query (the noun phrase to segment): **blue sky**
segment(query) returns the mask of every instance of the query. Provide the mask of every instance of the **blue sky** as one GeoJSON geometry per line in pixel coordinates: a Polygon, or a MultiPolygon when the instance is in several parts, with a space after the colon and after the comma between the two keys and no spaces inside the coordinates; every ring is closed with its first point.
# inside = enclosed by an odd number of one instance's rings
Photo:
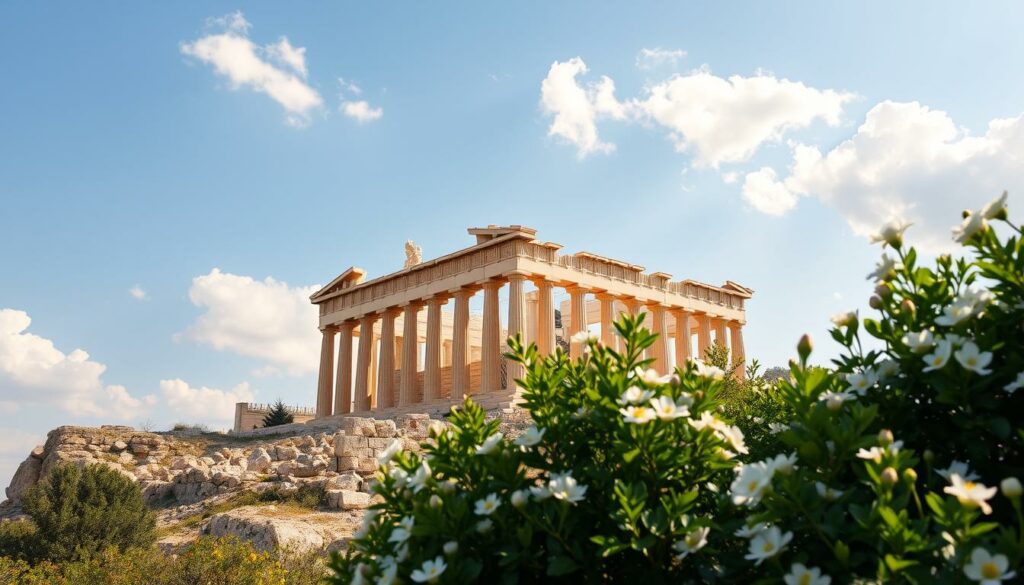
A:
{"type": "Polygon", "coordinates": [[[747,353],[769,364],[784,364],[798,336],[808,330],[818,338],[823,361],[833,352],[824,336],[830,314],[864,306],[872,285],[864,279],[881,252],[865,236],[893,215],[916,222],[907,235],[933,253],[944,250],[959,209],[978,206],[1006,187],[1014,204],[1024,156],[1024,40],[1017,29],[1024,10],[1016,3],[987,3],[968,12],[953,3],[774,3],[599,5],[584,3],[439,4],[121,3],[8,3],[0,5],[0,311],[0,433],[7,445],[0,455],[0,481],[48,429],[63,423],[148,422],[161,429],[180,419],[223,426],[230,413],[216,407],[240,397],[311,404],[315,382],[306,347],[316,328],[303,311],[306,292],[354,264],[377,276],[401,267],[405,238],[416,240],[428,258],[465,246],[469,226],[518,223],[538,228],[540,238],[706,282],[738,281],[758,291],[748,307],[747,353]],[[218,39],[250,53],[230,53],[218,39]]]}

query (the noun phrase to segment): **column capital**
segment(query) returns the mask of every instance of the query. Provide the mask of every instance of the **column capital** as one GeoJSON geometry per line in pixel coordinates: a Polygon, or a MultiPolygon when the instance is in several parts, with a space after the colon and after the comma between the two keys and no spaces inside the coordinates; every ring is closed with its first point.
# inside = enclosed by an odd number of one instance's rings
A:
{"type": "Polygon", "coordinates": [[[668,310],[671,315],[678,316],[686,316],[684,315],[694,316],[694,311],[682,307],[674,306],[670,306],[668,310]]]}
{"type": "Polygon", "coordinates": [[[648,300],[641,303],[651,309],[662,309],[666,310],[670,308],[670,306],[660,301],[654,300],[648,300]]]}
{"type": "Polygon", "coordinates": [[[555,281],[549,277],[541,274],[533,274],[528,278],[539,288],[552,287],[555,285],[555,281]]]}
{"type": "Polygon", "coordinates": [[[502,280],[492,279],[487,279],[485,280],[479,281],[475,284],[477,284],[486,290],[491,289],[497,289],[504,285],[504,283],[502,280]]]}
{"type": "Polygon", "coordinates": [[[531,273],[524,271],[518,270],[514,270],[503,274],[504,277],[509,280],[525,280],[531,278],[531,273]]]}
{"type": "Polygon", "coordinates": [[[438,306],[446,304],[452,295],[446,292],[442,292],[444,293],[439,293],[428,298],[423,303],[429,306],[432,305],[438,305],[438,306]]]}
{"type": "Polygon", "coordinates": [[[347,330],[351,330],[355,328],[358,324],[357,320],[346,320],[337,325],[339,331],[347,330]]]}
{"type": "Polygon", "coordinates": [[[325,334],[330,333],[335,333],[339,331],[339,327],[338,324],[328,324],[330,325],[325,325],[319,328],[321,332],[325,334]]]}
{"type": "Polygon", "coordinates": [[[599,292],[595,292],[594,295],[597,300],[603,300],[601,301],[610,300],[614,301],[619,298],[615,295],[606,291],[601,291],[599,292]]]}
{"type": "Polygon", "coordinates": [[[399,304],[399,308],[403,310],[418,309],[422,308],[427,302],[423,300],[417,299],[415,300],[411,300],[400,305],[399,304]]]}
{"type": "Polygon", "coordinates": [[[746,324],[737,320],[730,320],[725,324],[731,329],[741,329],[746,324]]]}
{"type": "Polygon", "coordinates": [[[395,307],[389,307],[376,311],[375,315],[386,316],[396,316],[402,313],[402,306],[397,306],[395,307]]]}

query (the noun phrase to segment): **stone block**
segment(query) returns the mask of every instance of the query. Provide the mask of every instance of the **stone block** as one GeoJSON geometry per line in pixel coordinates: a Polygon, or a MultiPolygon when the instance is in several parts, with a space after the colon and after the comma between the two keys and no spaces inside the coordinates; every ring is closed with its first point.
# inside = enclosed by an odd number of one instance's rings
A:
{"type": "Polygon", "coordinates": [[[362,436],[338,435],[335,440],[335,455],[339,457],[358,456],[357,451],[368,447],[368,441],[375,440],[362,436]]]}
{"type": "Polygon", "coordinates": [[[394,437],[397,431],[397,427],[394,420],[386,419],[384,420],[375,420],[374,422],[375,432],[377,437],[386,438],[394,437]]]}
{"type": "Polygon", "coordinates": [[[339,490],[329,490],[327,493],[328,506],[336,509],[347,510],[366,509],[370,504],[370,498],[369,494],[357,491],[341,489],[339,490]]]}
{"type": "Polygon", "coordinates": [[[373,419],[360,417],[346,417],[341,420],[341,431],[348,436],[362,436],[371,437],[376,436],[376,429],[373,419]]]}

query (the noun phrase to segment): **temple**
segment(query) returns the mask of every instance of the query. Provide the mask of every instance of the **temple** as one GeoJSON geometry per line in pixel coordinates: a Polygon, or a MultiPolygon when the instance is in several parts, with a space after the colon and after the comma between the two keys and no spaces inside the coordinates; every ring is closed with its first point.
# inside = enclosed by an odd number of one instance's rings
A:
{"type": "Polygon", "coordinates": [[[691,280],[674,281],[666,272],[646,273],[644,267],[588,253],[560,254],[561,245],[536,240],[536,231],[525,226],[492,226],[468,229],[476,244],[433,260],[421,261],[419,250],[409,242],[405,269],[367,281],[363,269],[351,267],[310,297],[318,309],[322,341],[315,418],[376,411],[444,413],[468,394],[487,409],[509,408],[518,399],[514,380],[522,376],[522,367],[503,357],[508,337],[519,334],[545,355],[562,346],[574,357],[582,352],[581,344],[569,342],[576,332],[591,331],[612,347],[620,342],[611,324],[619,314],[646,311],[645,324],[660,336],[649,352],[656,370],[665,374],[689,358],[699,359],[713,342],[728,346],[734,366],[744,364],[745,302],[754,292],[730,280],[718,287],[691,280]],[[555,293],[569,298],[555,306],[555,293]],[[482,313],[470,309],[479,306],[482,295],[482,313]]]}

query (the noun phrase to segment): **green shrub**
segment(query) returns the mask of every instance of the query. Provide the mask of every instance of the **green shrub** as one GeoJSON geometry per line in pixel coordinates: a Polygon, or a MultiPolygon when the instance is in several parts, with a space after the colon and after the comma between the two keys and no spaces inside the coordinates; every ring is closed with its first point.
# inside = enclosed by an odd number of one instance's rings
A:
{"type": "Polygon", "coordinates": [[[262,420],[264,427],[271,427],[294,423],[294,418],[282,401],[278,399],[262,420]]]}
{"type": "Polygon", "coordinates": [[[897,255],[885,256],[869,278],[877,280],[874,320],[850,314],[835,316],[832,337],[844,348],[833,369],[809,365],[812,343],[805,335],[787,372],[743,386],[724,379],[721,368],[691,362],[664,379],[646,373],[641,354],[654,338],[629,317],[615,324],[627,346],[622,356],[590,338],[588,354],[571,362],[560,352],[543,359],[513,338],[511,357],[525,364],[524,397],[536,426],[513,444],[506,441],[472,401],[452,413],[450,429],[433,433],[423,455],[386,453],[374,489],[382,498],[345,554],[331,557],[334,583],[446,582],[535,582],[556,580],[594,582],[779,582],[824,585],[831,583],[997,583],[1012,580],[1024,564],[1024,528],[1019,477],[1024,473],[1024,253],[1020,227],[1008,221],[1005,196],[966,216],[956,238],[968,248],[968,259],[938,258],[934,269],[922,266],[914,249],[902,246],[903,224],[890,224],[876,238],[897,255]],[[865,350],[861,330],[878,339],[881,349],[865,350]],[[737,416],[746,434],[716,416],[737,416]],[[1006,236],[1001,238],[989,222],[1003,222],[1006,236]],[[663,417],[637,410],[664,406],[663,417]]]}
{"type": "Polygon", "coordinates": [[[102,465],[95,464],[83,467],[64,465],[55,469],[46,480],[36,485],[26,493],[23,506],[38,530],[36,558],[59,562],[87,557],[111,546],[121,550],[134,546],[145,547],[153,543],[155,520],[153,515],[144,504],[140,489],[134,482],[119,472],[102,465]]]}
{"type": "Polygon", "coordinates": [[[38,549],[38,535],[34,524],[28,521],[20,520],[16,521],[0,521],[0,557],[25,560],[31,559],[33,552],[38,549]]]}

